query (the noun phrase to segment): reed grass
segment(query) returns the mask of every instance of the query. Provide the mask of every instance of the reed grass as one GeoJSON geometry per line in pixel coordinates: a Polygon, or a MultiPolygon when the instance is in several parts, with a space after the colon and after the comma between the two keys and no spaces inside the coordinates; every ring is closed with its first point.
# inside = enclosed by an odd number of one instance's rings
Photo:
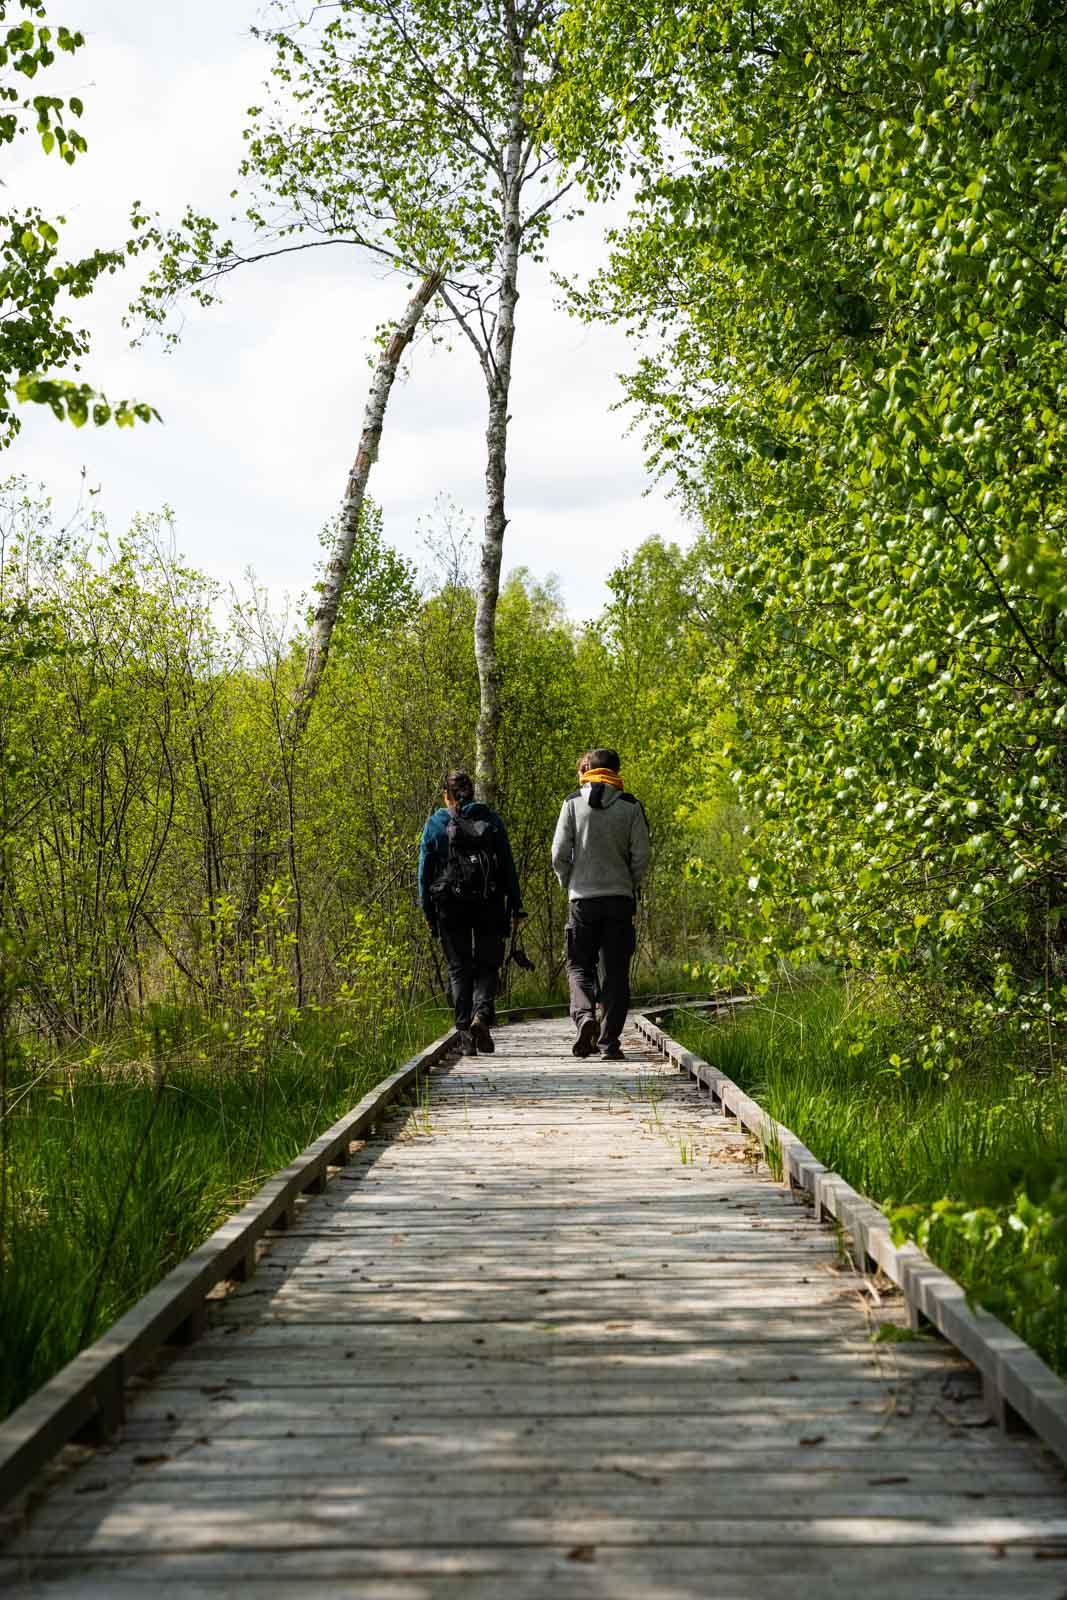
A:
{"type": "Polygon", "coordinates": [[[321,1013],[304,1015],[253,1062],[211,1036],[196,1017],[155,1018],[150,1053],[144,1055],[144,1030],[116,1035],[88,1052],[74,1052],[42,1069],[28,1063],[22,1084],[9,1097],[7,1218],[0,1246],[0,1416],[8,1413],[108,1326],[354,1102],[448,1025],[444,1012],[422,1008],[387,1018],[353,1035],[351,1017],[321,1013]]]}

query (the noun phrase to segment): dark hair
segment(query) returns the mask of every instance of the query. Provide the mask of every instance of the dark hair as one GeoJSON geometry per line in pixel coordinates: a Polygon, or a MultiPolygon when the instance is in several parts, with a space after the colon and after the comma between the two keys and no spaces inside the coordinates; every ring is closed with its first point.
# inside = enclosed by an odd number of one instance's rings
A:
{"type": "Polygon", "coordinates": [[[582,754],[577,763],[577,769],[579,776],[592,769],[607,768],[617,773],[620,769],[621,763],[618,752],[610,748],[597,748],[588,750],[582,754]]]}
{"type": "Polygon", "coordinates": [[[443,788],[450,802],[460,803],[474,799],[474,784],[468,772],[463,769],[454,769],[445,774],[443,781],[443,788]]]}

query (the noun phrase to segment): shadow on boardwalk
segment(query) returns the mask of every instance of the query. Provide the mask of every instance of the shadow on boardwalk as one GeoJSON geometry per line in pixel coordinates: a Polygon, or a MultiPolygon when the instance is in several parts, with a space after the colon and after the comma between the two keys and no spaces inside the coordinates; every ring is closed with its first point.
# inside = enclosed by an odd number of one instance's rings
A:
{"type": "MultiPolygon", "coordinates": [[[[1033,1439],[1004,1439],[987,1424],[974,1374],[939,1343],[871,1344],[872,1294],[841,1260],[834,1237],[756,1166],[744,1136],[710,1109],[699,1089],[627,1039],[627,1062],[574,1061],[566,1024],[542,1021],[502,1031],[497,1056],[461,1061],[434,1078],[431,1098],[396,1117],[273,1244],[253,1281],[214,1304],[211,1332],[140,1388],[121,1442],[62,1479],[0,1560],[0,1578],[13,1596],[350,1596],[354,1600],[458,1600],[599,1597],[609,1600],[762,1600],[782,1583],[849,1600],[1063,1600],[1067,1587],[1064,1475],[1033,1439]]],[[[872,1309],[877,1321],[904,1321],[888,1300],[872,1309]]]]}

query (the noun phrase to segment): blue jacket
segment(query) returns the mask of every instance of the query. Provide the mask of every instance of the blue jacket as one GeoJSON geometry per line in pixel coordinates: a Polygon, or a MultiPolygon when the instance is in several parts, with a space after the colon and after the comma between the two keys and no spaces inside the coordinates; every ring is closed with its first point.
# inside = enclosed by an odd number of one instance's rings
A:
{"type": "MultiPolygon", "coordinates": [[[[418,889],[421,908],[429,921],[436,922],[437,905],[430,891],[443,873],[447,864],[448,852],[447,826],[452,813],[443,806],[432,814],[425,825],[421,838],[418,871],[418,889]]],[[[489,820],[493,826],[503,886],[501,907],[510,918],[523,911],[521,889],[505,825],[501,817],[482,802],[476,800],[461,803],[460,814],[472,820],[489,820]]]]}

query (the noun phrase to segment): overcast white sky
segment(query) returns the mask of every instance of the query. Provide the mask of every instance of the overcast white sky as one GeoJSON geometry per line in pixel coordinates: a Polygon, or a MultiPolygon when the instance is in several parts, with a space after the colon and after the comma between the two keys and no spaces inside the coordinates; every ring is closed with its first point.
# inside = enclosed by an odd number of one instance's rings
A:
{"type": "MultiPolygon", "coordinates": [[[[318,554],[318,531],[337,506],[356,443],[368,380],[367,357],[375,326],[399,313],[405,286],[345,249],[318,251],[249,269],[229,281],[224,305],[205,311],[190,306],[181,345],[171,354],[154,342],[132,351],[119,321],[137,283],[131,271],[105,283],[75,314],[94,331],[94,351],[83,375],[111,396],[147,399],[165,421],[130,431],[63,428],[40,407],[25,407],[23,432],[1,465],[45,484],[62,514],[77,501],[83,466],[112,527],[119,529],[135,512],[174,508],[180,548],[191,560],[224,582],[237,581],[250,565],[275,597],[307,590],[318,554]]],[[[88,44],[65,69],[65,91],[83,95],[89,152],[71,170],[31,149],[29,139],[5,175],[11,202],[31,199],[69,219],[63,238],[69,251],[121,242],[133,199],[175,221],[186,205],[227,218],[247,106],[257,101],[269,56],[248,34],[258,0],[56,0],[54,19],[84,30],[88,44]]],[[[603,581],[620,554],[653,532],[684,540],[689,536],[670,501],[648,487],[638,436],[627,436],[616,374],[632,363],[632,352],[621,332],[583,325],[559,310],[545,271],[526,265],[518,314],[505,566],[558,573],[568,606],[577,617],[594,615],[604,595],[603,581]]],[[[438,350],[422,345],[393,395],[371,491],[384,508],[387,537],[408,553],[418,554],[417,524],[444,495],[481,520],[485,390],[469,349],[438,350]]],[[[599,228],[587,219],[558,234],[552,263],[564,271],[589,269],[599,257],[599,228]]],[[[59,93],[58,66],[45,88],[59,93]]]]}

